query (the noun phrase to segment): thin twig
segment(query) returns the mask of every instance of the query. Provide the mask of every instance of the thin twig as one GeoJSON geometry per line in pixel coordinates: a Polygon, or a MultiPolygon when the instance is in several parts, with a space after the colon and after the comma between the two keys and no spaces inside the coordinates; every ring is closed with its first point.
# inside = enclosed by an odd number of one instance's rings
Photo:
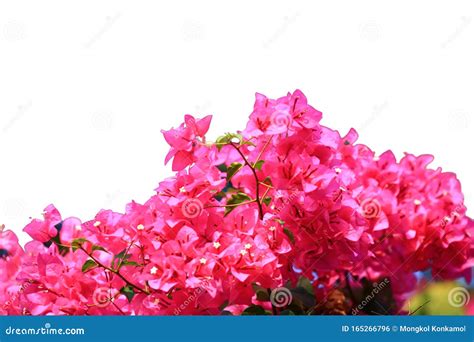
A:
{"type": "Polygon", "coordinates": [[[253,165],[254,168],[255,166],[259,160],[265,150],[269,144],[272,139],[273,136],[271,136],[265,144],[262,149],[259,153],[253,165]]]}
{"type": "Polygon", "coordinates": [[[220,205],[215,205],[205,206],[205,208],[219,208],[234,207],[249,204],[254,203],[257,201],[255,200],[250,200],[252,201],[248,201],[239,203],[232,204],[220,205]]]}
{"type": "Polygon", "coordinates": [[[150,292],[144,289],[143,289],[127,280],[118,270],[115,270],[103,264],[89,253],[80,245],[79,248],[80,249],[90,257],[96,264],[121,278],[122,280],[130,286],[139,291],[146,294],[150,294],[150,292]]]}
{"type": "Polygon", "coordinates": [[[357,300],[350,284],[349,274],[350,273],[346,271],[345,274],[346,286],[348,290],[350,297],[353,302],[353,304],[354,306],[357,302],[357,300]]]}
{"type": "Polygon", "coordinates": [[[120,269],[122,265],[124,260],[126,259],[127,255],[131,248],[134,242],[133,240],[125,251],[124,256],[120,259],[119,264],[118,264],[116,269],[119,270],[120,270],[120,269]]]}
{"type": "Polygon", "coordinates": [[[267,188],[264,193],[261,200],[261,202],[262,204],[266,196],[270,189],[271,188],[267,188]]]}
{"type": "Polygon", "coordinates": [[[259,212],[259,216],[260,220],[263,220],[263,209],[262,205],[260,201],[259,184],[259,180],[256,172],[254,167],[252,165],[247,159],[238,146],[237,146],[232,142],[230,142],[231,146],[233,146],[241,156],[243,159],[245,164],[250,167],[256,182],[256,202],[258,205],[259,212]]]}
{"type": "Polygon", "coordinates": [[[412,312],[411,312],[407,315],[412,315],[414,314],[426,305],[432,301],[430,300],[428,300],[420,306],[412,312]]]}

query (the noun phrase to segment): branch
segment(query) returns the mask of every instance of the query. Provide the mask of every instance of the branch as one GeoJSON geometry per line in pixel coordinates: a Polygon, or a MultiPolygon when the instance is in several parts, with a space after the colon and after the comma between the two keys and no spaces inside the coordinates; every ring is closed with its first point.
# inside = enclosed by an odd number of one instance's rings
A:
{"type": "Polygon", "coordinates": [[[115,270],[103,264],[90,253],[89,253],[84,249],[82,245],[80,245],[79,248],[81,250],[85,253],[99,266],[105,269],[121,278],[127,284],[140,292],[147,294],[150,294],[149,290],[143,289],[127,280],[120,272],[119,270],[115,270]]]}
{"type": "Polygon", "coordinates": [[[256,182],[256,202],[258,205],[259,213],[259,217],[261,221],[263,218],[263,208],[261,203],[260,200],[259,183],[260,183],[255,169],[253,165],[249,162],[245,156],[236,144],[230,141],[230,145],[234,147],[241,156],[243,159],[245,164],[251,169],[256,182]]]}

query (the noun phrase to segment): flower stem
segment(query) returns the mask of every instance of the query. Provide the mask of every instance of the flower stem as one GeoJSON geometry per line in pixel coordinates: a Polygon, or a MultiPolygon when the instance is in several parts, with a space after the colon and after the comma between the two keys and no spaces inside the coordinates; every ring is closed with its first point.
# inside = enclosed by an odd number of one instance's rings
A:
{"type": "Polygon", "coordinates": [[[260,220],[263,220],[263,209],[262,205],[260,201],[259,181],[255,168],[247,159],[240,149],[235,143],[231,142],[230,141],[231,146],[233,146],[241,156],[243,159],[245,164],[251,169],[256,182],[256,202],[258,206],[259,212],[259,216],[260,220]]]}
{"type": "Polygon", "coordinates": [[[151,294],[148,290],[140,288],[140,287],[132,283],[128,280],[121,274],[119,270],[115,270],[103,264],[90,253],[85,250],[82,246],[82,245],[78,247],[85,253],[99,266],[118,276],[120,278],[127,284],[140,292],[147,294],[151,294]]]}

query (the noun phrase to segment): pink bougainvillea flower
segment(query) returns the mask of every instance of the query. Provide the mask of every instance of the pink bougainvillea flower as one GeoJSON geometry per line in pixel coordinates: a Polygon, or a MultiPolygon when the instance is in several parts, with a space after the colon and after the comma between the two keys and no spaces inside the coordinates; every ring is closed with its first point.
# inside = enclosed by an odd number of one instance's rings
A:
{"type": "Polygon", "coordinates": [[[205,141],[205,135],[209,128],[212,116],[207,116],[201,119],[196,119],[190,115],[185,115],[185,122],[177,128],[162,132],[166,141],[171,147],[170,151],[165,159],[166,164],[173,157],[173,163],[172,167],[173,171],[180,171],[195,161],[194,149],[206,142],[205,141]]]}
{"type": "Polygon", "coordinates": [[[41,242],[46,242],[57,235],[58,231],[55,225],[61,222],[61,216],[58,211],[53,205],[50,205],[44,209],[43,214],[43,220],[39,219],[33,219],[23,230],[30,235],[34,239],[41,242]]]}
{"type": "Polygon", "coordinates": [[[257,306],[269,312],[277,311],[269,300],[273,289],[287,289],[296,286],[297,295],[302,296],[302,289],[322,305],[309,304],[311,313],[321,309],[323,314],[348,313],[344,308],[321,308],[334,293],[348,296],[352,286],[361,293],[382,279],[389,279],[390,302],[386,309],[398,314],[408,297],[417,286],[416,272],[430,270],[435,280],[464,277],[469,283],[474,262],[474,221],[467,216],[461,186],[455,174],[428,167],[434,157],[427,155],[415,156],[407,153],[399,160],[391,150],[378,155],[367,146],[357,143],[358,135],[353,128],[345,136],[321,123],[322,113],[310,106],[301,90],[275,100],[257,93],[254,107],[245,130],[225,134],[212,143],[205,136],[210,127],[211,115],[200,119],[187,114],[180,126],[162,132],[170,148],[164,163],[172,162],[173,176],[160,182],[154,195],[143,203],[130,202],[123,213],[102,209],[93,217],[83,221],[75,217],[63,218],[52,204],[46,208],[41,219],[34,219],[23,229],[34,239],[21,248],[14,233],[0,228],[0,314],[31,315],[167,315],[240,314],[257,306]]]}

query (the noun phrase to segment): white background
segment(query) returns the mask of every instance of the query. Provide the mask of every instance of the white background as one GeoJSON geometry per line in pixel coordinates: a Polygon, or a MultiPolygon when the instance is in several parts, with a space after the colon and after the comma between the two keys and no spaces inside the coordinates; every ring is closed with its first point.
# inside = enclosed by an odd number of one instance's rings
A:
{"type": "Polygon", "coordinates": [[[38,217],[47,204],[54,203],[64,215],[89,219],[102,207],[121,211],[129,200],[145,201],[161,179],[172,174],[162,161],[168,148],[159,130],[180,124],[184,114],[214,114],[210,137],[216,137],[220,133],[244,128],[257,91],[274,98],[300,87],[314,106],[324,113],[323,123],[344,133],[352,126],[360,131],[360,140],[379,152],[391,149],[399,156],[406,152],[435,154],[435,165],[457,173],[463,185],[470,214],[474,215],[474,164],[472,158],[474,127],[474,22],[474,3],[470,1],[445,1],[444,5],[431,1],[328,1],[324,2],[308,1],[214,1],[115,1],[1,1],[0,6],[0,222],[19,233],[30,217],[38,217]]]}

